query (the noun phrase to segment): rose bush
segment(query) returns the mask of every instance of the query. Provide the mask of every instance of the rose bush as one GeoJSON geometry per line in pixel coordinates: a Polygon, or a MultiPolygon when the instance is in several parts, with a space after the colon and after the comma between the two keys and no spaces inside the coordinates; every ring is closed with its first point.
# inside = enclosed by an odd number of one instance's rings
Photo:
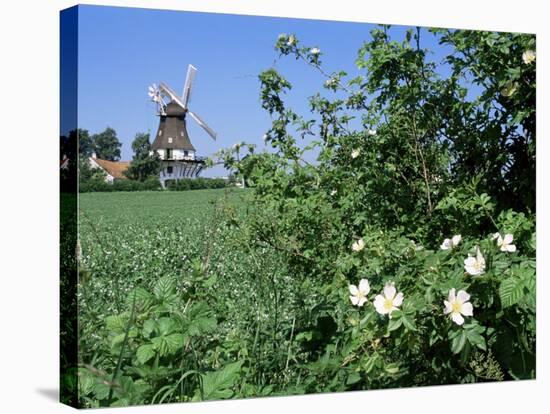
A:
{"type": "Polygon", "coordinates": [[[296,337],[300,351],[311,349],[312,340],[323,345],[314,352],[296,352],[304,357],[295,361],[302,382],[298,388],[306,392],[531,378],[535,376],[535,68],[534,36],[520,34],[435,30],[428,34],[452,49],[443,62],[434,62],[422,46],[421,29],[407,31],[404,41],[391,40],[386,26],[371,31],[371,39],[360,48],[356,62],[360,74],[350,80],[345,72],[328,72],[323,66],[321,48],[302,45],[297,35],[280,35],[275,46],[281,57],[292,56],[326,78],[321,85],[328,91],[309,97],[311,115],[299,115],[285,104],[284,96],[291,93],[292,84],[273,68],[260,73],[262,105],[274,119],[264,138],[273,151],[252,153],[238,161],[225,152],[224,163],[246,177],[252,209],[240,225],[245,230],[251,244],[269,246],[281,252],[295,279],[315,304],[313,311],[294,310],[300,335],[296,337]],[[329,319],[334,326],[331,330],[306,326],[306,319],[329,319]],[[504,89],[514,84],[514,92],[504,89]],[[373,297],[371,291],[383,292],[373,297]]]}

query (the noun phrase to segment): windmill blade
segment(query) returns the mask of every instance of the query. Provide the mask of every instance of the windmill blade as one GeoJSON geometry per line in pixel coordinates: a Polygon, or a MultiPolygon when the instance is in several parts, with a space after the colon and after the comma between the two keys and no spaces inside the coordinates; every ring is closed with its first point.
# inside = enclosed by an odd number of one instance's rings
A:
{"type": "Polygon", "coordinates": [[[161,92],[162,93],[169,97],[180,106],[184,109],[186,109],[185,106],[181,100],[174,92],[174,91],[169,88],[166,84],[162,83],[160,83],[160,87],[159,88],[161,92]]]}
{"type": "Polygon", "coordinates": [[[153,98],[159,94],[159,91],[155,84],[152,84],[152,85],[148,87],[148,96],[151,98],[153,98]]]}
{"type": "Polygon", "coordinates": [[[189,64],[186,79],[185,84],[182,95],[182,102],[184,103],[185,107],[186,109],[190,100],[192,84],[196,74],[197,70],[193,65],[189,64]]]}
{"type": "Polygon", "coordinates": [[[217,135],[215,131],[213,131],[199,116],[194,113],[190,111],[188,111],[189,115],[215,140],[216,140],[217,135]]]}

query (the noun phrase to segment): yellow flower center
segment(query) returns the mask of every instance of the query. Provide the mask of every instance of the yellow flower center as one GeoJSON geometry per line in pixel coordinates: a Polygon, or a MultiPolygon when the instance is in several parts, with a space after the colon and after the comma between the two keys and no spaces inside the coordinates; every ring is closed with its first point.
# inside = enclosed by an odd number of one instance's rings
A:
{"type": "Polygon", "coordinates": [[[386,310],[391,311],[391,310],[393,307],[393,299],[386,298],[383,305],[386,310]]]}
{"type": "Polygon", "coordinates": [[[452,313],[461,313],[462,304],[461,303],[457,301],[452,304],[452,313]]]}

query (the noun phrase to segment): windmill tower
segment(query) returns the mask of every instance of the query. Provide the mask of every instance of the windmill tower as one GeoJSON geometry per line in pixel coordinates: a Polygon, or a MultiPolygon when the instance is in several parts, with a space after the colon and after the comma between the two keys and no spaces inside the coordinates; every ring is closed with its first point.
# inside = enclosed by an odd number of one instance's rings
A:
{"type": "Polygon", "coordinates": [[[189,115],[215,140],[216,134],[198,115],[189,110],[188,104],[190,100],[192,84],[197,71],[193,65],[189,65],[184,88],[181,97],[165,84],[161,82],[159,88],[154,84],[149,87],[149,96],[157,105],[157,114],[160,118],[158,130],[151,148],[153,152],[157,152],[162,162],[162,168],[160,174],[160,181],[163,189],[168,181],[189,178],[198,177],[205,165],[205,158],[196,156],[196,150],[189,138],[186,125],[187,115],[189,115]],[[168,104],[164,99],[169,99],[168,104]]]}

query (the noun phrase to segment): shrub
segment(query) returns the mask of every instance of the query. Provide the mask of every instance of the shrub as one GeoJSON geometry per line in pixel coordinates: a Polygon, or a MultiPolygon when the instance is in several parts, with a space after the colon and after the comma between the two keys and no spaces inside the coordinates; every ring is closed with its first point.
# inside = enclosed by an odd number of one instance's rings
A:
{"type": "Polygon", "coordinates": [[[224,188],[227,184],[226,180],[219,178],[207,178],[197,177],[199,178],[189,179],[172,180],[167,183],[167,189],[174,191],[182,191],[200,189],[207,189],[224,188]]]}

